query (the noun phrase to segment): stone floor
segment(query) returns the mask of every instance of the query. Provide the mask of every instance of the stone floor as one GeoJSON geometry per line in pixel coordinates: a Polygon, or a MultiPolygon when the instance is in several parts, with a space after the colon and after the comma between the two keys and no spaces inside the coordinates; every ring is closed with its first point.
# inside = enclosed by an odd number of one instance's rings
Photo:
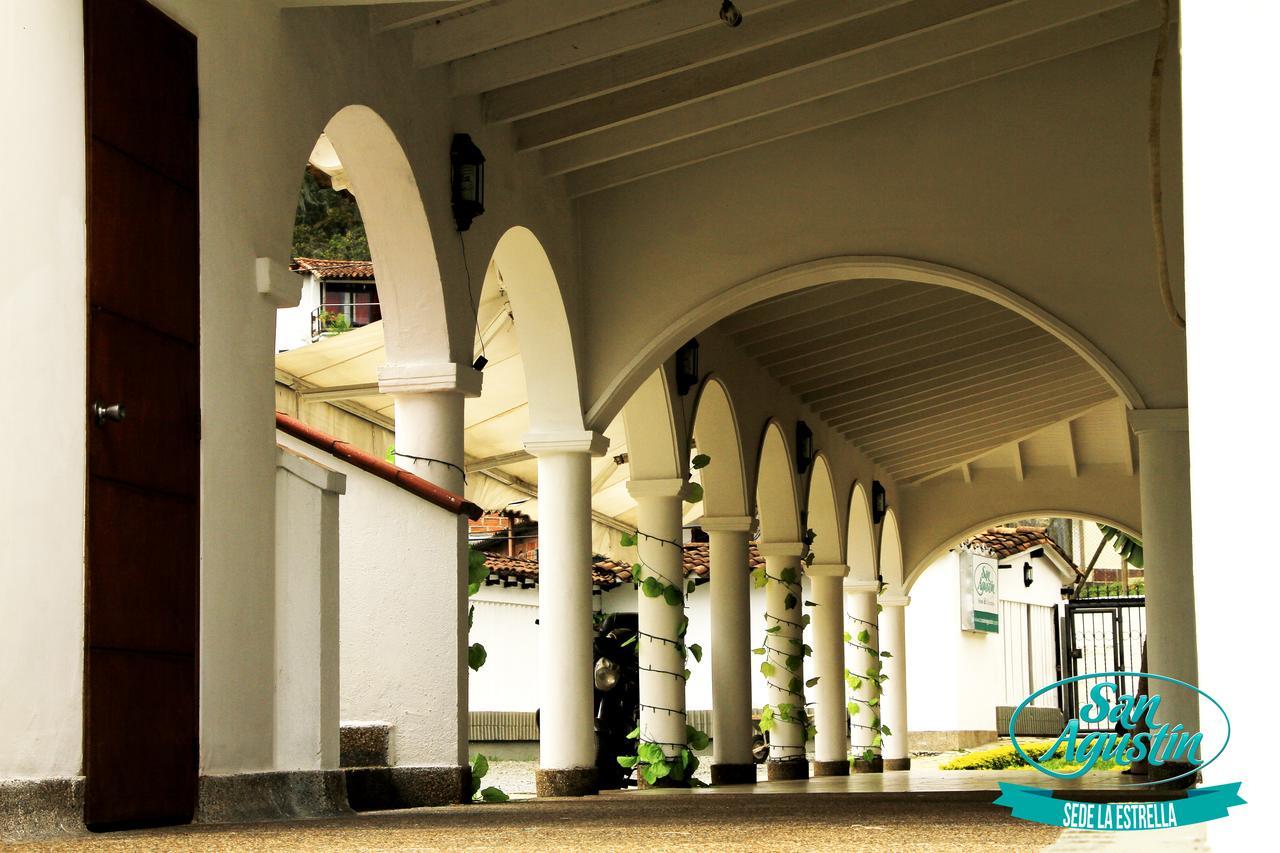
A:
{"type": "MultiPolygon", "coordinates": [[[[1011,818],[1007,809],[992,805],[998,781],[1038,785],[1043,778],[1033,771],[919,771],[836,777],[715,789],[627,791],[580,799],[555,799],[365,814],[338,819],[246,825],[207,825],[84,836],[25,846],[32,850],[138,851],[347,850],[768,850],[962,850],[1115,849],[1135,843],[1187,850],[1205,850],[1194,833],[1073,833],[1011,818]]],[[[1093,774],[1085,788],[1114,790],[1125,781],[1118,774],[1093,774]]],[[[497,784],[500,775],[485,780],[497,784]]]]}

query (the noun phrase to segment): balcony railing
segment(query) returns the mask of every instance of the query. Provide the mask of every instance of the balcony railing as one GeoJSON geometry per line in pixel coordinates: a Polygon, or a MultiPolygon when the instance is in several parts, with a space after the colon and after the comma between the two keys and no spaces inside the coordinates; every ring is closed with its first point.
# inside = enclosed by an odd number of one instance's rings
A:
{"type": "Polygon", "coordinates": [[[314,343],[323,337],[329,337],[364,326],[381,319],[380,310],[380,303],[373,302],[365,303],[323,303],[311,312],[311,339],[314,343]]]}

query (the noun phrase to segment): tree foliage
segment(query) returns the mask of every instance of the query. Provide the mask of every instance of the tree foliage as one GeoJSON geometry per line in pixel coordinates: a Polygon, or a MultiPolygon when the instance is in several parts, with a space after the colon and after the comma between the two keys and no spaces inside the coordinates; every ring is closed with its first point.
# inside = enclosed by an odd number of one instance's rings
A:
{"type": "Polygon", "coordinates": [[[328,185],[327,176],[318,177],[310,168],[304,174],[296,211],[293,235],[293,256],[339,260],[371,260],[365,229],[355,197],[346,190],[334,190],[328,185]]]}

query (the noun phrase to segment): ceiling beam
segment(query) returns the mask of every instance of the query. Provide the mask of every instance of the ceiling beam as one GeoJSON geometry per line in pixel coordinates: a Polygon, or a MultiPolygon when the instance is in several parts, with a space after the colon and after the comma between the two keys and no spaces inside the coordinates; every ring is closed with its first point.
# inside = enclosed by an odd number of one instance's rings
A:
{"type": "Polygon", "coordinates": [[[508,0],[474,8],[461,15],[435,17],[415,22],[412,45],[413,61],[418,68],[433,66],[489,50],[605,15],[638,4],[644,0],[508,0]]]}
{"type": "Polygon", "coordinates": [[[542,162],[546,174],[561,174],[728,126],[758,116],[792,108],[797,104],[846,91],[977,51],[1135,2],[1137,0],[1077,0],[1068,4],[1057,0],[1023,0],[1004,4],[917,30],[903,37],[882,42],[832,60],[743,86],[550,146],[543,151],[542,162]]]}
{"type": "Polygon", "coordinates": [[[1014,463],[1013,467],[1016,481],[1022,482],[1025,478],[1025,473],[1020,441],[1014,441],[1011,446],[1012,450],[1014,463]]]}
{"type": "MultiPolygon", "coordinates": [[[[737,28],[718,26],[686,33],[650,46],[637,48],[488,92],[484,97],[486,119],[491,122],[510,122],[666,77],[681,71],[743,54],[883,8],[899,5],[906,0],[806,0],[794,3],[749,4],[757,7],[746,24],[737,28]]],[[[710,11],[717,11],[709,0],[710,11]]]]}
{"type": "Polygon", "coordinates": [[[933,0],[927,3],[904,3],[882,8],[884,0],[845,0],[844,6],[870,12],[862,16],[726,58],[674,72],[666,76],[518,120],[514,125],[517,149],[532,150],[677,106],[683,103],[747,85],[831,59],[953,19],[999,5],[1009,0],[933,0]]]}
{"type": "Polygon", "coordinates": [[[378,34],[425,24],[455,16],[470,9],[492,3],[494,0],[418,0],[414,2],[384,3],[371,7],[368,13],[371,33],[378,34]]]}
{"type": "Polygon", "coordinates": [[[465,464],[465,474],[487,471],[506,465],[526,461],[534,458],[532,454],[524,450],[519,450],[487,457],[473,459],[465,464]]]}
{"type": "Polygon", "coordinates": [[[1074,421],[1069,419],[1063,422],[1067,449],[1068,467],[1070,475],[1073,479],[1079,477],[1079,459],[1073,433],[1073,427],[1074,421]]]}
{"type": "Polygon", "coordinates": [[[845,122],[1077,53],[1154,29],[1158,24],[1158,15],[1146,1],[1093,19],[1086,19],[835,94],[798,104],[794,107],[750,119],[569,173],[566,185],[571,196],[579,197],[732,153],[845,122]]]}
{"type": "MultiPolygon", "coordinates": [[[[645,3],[473,55],[462,57],[450,63],[451,88],[454,95],[473,95],[500,89],[592,62],[603,60],[675,37],[712,29],[727,30],[717,13],[715,3],[684,0],[653,0],[645,3]]],[[[736,6],[751,22],[752,28],[757,28],[756,12],[797,2],[793,0],[738,0],[736,6]]],[[[731,36],[716,32],[726,44],[734,44],[731,36]]],[[[553,78],[540,82],[549,87],[556,83],[553,78]]],[[[498,110],[504,109],[504,98],[498,97],[498,110]]],[[[507,115],[505,121],[517,116],[507,115]]]]}
{"type": "Polygon", "coordinates": [[[380,394],[379,385],[376,381],[371,383],[361,383],[337,386],[314,386],[306,390],[297,390],[301,397],[307,402],[321,402],[373,396],[380,394]]]}

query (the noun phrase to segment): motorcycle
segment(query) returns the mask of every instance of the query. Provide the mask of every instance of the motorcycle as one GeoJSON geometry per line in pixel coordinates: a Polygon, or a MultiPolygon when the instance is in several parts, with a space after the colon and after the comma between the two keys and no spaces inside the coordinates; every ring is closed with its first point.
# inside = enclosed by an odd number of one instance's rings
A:
{"type": "Polygon", "coordinates": [[[638,636],[637,614],[604,614],[597,623],[593,640],[593,672],[595,715],[595,729],[597,740],[597,780],[600,790],[624,788],[636,784],[631,769],[620,767],[617,757],[635,754],[637,740],[627,737],[639,725],[639,673],[636,643],[638,636]]]}

